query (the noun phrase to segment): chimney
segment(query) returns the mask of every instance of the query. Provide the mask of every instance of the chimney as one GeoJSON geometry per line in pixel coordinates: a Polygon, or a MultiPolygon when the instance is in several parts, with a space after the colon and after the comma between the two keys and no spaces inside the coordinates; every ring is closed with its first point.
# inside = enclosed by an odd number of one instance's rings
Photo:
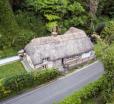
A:
{"type": "Polygon", "coordinates": [[[51,35],[55,37],[58,35],[58,27],[56,26],[52,28],[52,32],[51,35]]]}

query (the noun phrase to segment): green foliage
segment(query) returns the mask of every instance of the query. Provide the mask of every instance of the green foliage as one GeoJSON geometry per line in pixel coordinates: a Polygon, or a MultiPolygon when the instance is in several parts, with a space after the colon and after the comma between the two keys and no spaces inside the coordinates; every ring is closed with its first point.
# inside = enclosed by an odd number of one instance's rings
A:
{"type": "MultiPolygon", "coordinates": [[[[41,17],[42,16],[36,16],[33,12],[23,11],[17,11],[15,14],[15,18],[19,26],[22,30],[25,29],[25,31],[28,31],[27,33],[28,35],[29,30],[30,31],[34,33],[34,37],[36,37],[43,36],[47,34],[46,27],[41,17]]],[[[29,38],[29,35],[28,36],[29,38]]]]}
{"type": "MultiPolygon", "coordinates": [[[[110,48],[110,46],[105,52],[104,56],[103,54],[102,56],[102,60],[104,64],[106,72],[105,70],[105,72],[111,73],[114,74],[113,71],[114,73],[114,56],[113,58],[114,54],[114,48],[110,48]]],[[[112,76],[113,76],[113,75],[112,74],[112,76]]]]}
{"type": "Polygon", "coordinates": [[[101,34],[101,33],[105,26],[105,23],[101,22],[103,23],[99,23],[96,27],[95,31],[97,34],[101,34]]]}
{"type": "Polygon", "coordinates": [[[34,13],[30,12],[32,13],[26,12],[28,11],[23,12],[21,11],[17,11],[15,14],[15,18],[21,30],[20,32],[19,30],[19,35],[17,36],[15,36],[15,38],[13,42],[14,42],[12,46],[15,47],[17,48],[15,49],[20,49],[24,47],[30,40],[37,37],[44,36],[48,34],[46,30],[46,28],[43,22],[40,17],[36,17],[34,13]]]}
{"type": "Polygon", "coordinates": [[[10,77],[16,75],[23,74],[21,73],[26,73],[26,71],[23,66],[20,62],[16,62],[14,63],[9,64],[2,66],[0,66],[0,79],[10,77]]]}
{"type": "Polygon", "coordinates": [[[32,13],[17,11],[16,10],[16,15],[14,15],[14,12],[13,12],[10,4],[8,0],[4,0],[0,1],[0,49],[4,49],[12,47],[16,47],[16,49],[19,49],[24,47],[32,38],[45,35],[46,33],[47,32],[45,27],[42,21],[42,19],[36,17],[34,13],[30,12],[32,13]]]}
{"type": "Polygon", "coordinates": [[[8,0],[1,0],[0,3],[0,34],[2,34],[0,38],[0,44],[1,42],[0,46],[1,48],[10,47],[11,47],[13,39],[15,38],[15,35],[18,35],[19,29],[17,24],[15,20],[15,18],[13,14],[13,12],[11,8],[10,4],[8,0]]]}
{"type": "Polygon", "coordinates": [[[59,103],[60,104],[84,104],[81,102],[83,102],[88,99],[94,96],[96,96],[99,92],[100,91],[102,90],[102,86],[105,86],[105,83],[104,83],[106,79],[104,76],[102,77],[97,81],[95,81],[95,82],[90,84],[84,88],[79,91],[74,93],[73,95],[68,97],[59,103]]]}
{"type": "Polygon", "coordinates": [[[0,51],[0,59],[7,57],[13,56],[17,54],[17,51],[12,48],[7,49],[1,50],[0,51]]]}
{"type": "Polygon", "coordinates": [[[107,22],[106,26],[102,32],[101,34],[101,38],[105,40],[109,43],[113,42],[111,41],[114,40],[114,21],[110,21],[108,22],[107,22]]]}
{"type": "Polygon", "coordinates": [[[107,3],[107,0],[100,0],[99,6],[98,9],[98,13],[96,13],[100,16],[103,15],[111,17],[111,18],[114,17],[114,0],[109,0],[107,3]]]}
{"type": "Polygon", "coordinates": [[[31,87],[33,87],[37,85],[40,85],[51,80],[55,78],[59,75],[61,74],[57,71],[53,69],[54,70],[49,69],[48,70],[44,70],[30,73],[23,74],[15,76],[9,77],[10,78],[1,79],[0,82],[0,99],[4,98],[5,97],[9,96],[16,93],[16,94],[19,93],[19,92],[31,87]]]}
{"type": "MultiPolygon", "coordinates": [[[[91,98],[93,98],[99,95],[101,96],[102,103],[99,104],[105,104],[111,101],[111,97],[112,99],[111,95],[114,87],[113,88],[114,84],[114,56],[113,58],[114,54],[114,44],[104,50],[102,50],[102,46],[98,48],[101,48],[100,51],[102,51],[100,55],[98,56],[101,57],[103,63],[105,68],[105,72],[103,76],[98,80],[90,84],[83,88],[79,91],[76,92],[72,95],[68,97],[59,103],[60,104],[85,104],[85,100],[86,101],[91,98]]],[[[105,46],[104,44],[103,46],[105,46]]]]}
{"type": "MultiPolygon", "coordinates": [[[[45,20],[50,22],[54,21],[59,20],[56,22],[61,21],[60,20],[64,15],[65,12],[66,14],[66,8],[68,0],[44,0],[46,1],[40,0],[26,0],[28,4],[28,5],[33,6],[33,7],[35,11],[40,13],[41,15],[45,17],[45,20]]],[[[59,24],[54,24],[55,22],[53,22],[51,29],[53,26],[57,25],[59,24]]],[[[49,27],[48,26],[47,24],[47,28],[49,28],[50,28],[50,24],[49,27]]]]}
{"type": "Polygon", "coordinates": [[[64,28],[68,28],[72,26],[78,26],[82,25],[81,26],[87,22],[87,18],[88,18],[85,10],[81,4],[77,1],[73,0],[72,1],[68,0],[44,0],[46,1],[42,0],[26,0],[26,1],[28,5],[28,6],[32,6],[34,11],[40,13],[41,16],[42,14],[42,17],[46,17],[43,19],[46,21],[46,25],[49,31],[51,31],[51,29],[55,26],[59,26],[64,28]]]}
{"type": "Polygon", "coordinates": [[[108,46],[107,44],[102,41],[98,40],[97,39],[97,44],[94,45],[94,48],[97,58],[101,59],[101,58],[104,53],[104,52],[108,46]]]}
{"type": "Polygon", "coordinates": [[[24,47],[29,41],[35,37],[35,33],[29,30],[26,30],[24,29],[20,31],[19,34],[19,35],[14,38],[12,46],[16,48],[14,49],[18,49],[16,50],[20,49],[24,48],[24,47]]]}
{"type": "Polygon", "coordinates": [[[104,63],[105,71],[105,76],[107,80],[107,84],[108,85],[104,86],[104,89],[102,93],[103,95],[104,100],[107,104],[108,101],[109,103],[111,99],[111,95],[114,87],[113,88],[114,84],[114,56],[113,58],[114,54],[114,44],[108,48],[104,53],[102,56],[102,62],[104,63]]]}

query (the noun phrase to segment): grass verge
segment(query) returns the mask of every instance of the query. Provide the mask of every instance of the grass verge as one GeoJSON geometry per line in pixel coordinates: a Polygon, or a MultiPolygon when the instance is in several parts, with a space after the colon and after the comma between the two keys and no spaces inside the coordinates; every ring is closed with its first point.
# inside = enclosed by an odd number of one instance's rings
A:
{"type": "Polygon", "coordinates": [[[2,66],[0,66],[0,79],[3,78],[12,77],[10,76],[18,75],[24,73],[26,73],[26,71],[21,63],[22,62],[17,62],[9,64],[2,66]]]}

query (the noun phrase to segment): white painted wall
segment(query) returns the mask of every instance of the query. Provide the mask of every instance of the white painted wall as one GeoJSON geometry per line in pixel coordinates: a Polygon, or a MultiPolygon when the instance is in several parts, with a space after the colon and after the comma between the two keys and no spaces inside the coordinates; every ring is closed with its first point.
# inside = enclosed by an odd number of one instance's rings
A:
{"type": "Polygon", "coordinates": [[[81,57],[82,59],[91,57],[91,56],[95,55],[94,51],[90,51],[86,53],[83,53],[81,57]]]}

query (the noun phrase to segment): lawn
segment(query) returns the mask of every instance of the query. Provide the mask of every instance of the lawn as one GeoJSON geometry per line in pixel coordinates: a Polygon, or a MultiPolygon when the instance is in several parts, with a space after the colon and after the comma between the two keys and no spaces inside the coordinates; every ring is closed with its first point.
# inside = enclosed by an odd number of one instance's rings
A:
{"type": "Polygon", "coordinates": [[[9,77],[15,75],[21,74],[26,72],[23,66],[20,62],[17,62],[9,64],[2,66],[0,66],[0,78],[4,78],[9,77]]]}
{"type": "Polygon", "coordinates": [[[8,49],[0,50],[0,59],[7,57],[13,56],[17,54],[17,51],[12,48],[8,49]]]}
{"type": "MultiPolygon", "coordinates": [[[[9,77],[15,75],[22,74],[20,73],[25,73],[26,72],[22,64],[20,63],[22,62],[15,62],[13,63],[1,66],[0,67],[0,79],[3,78],[9,77]]],[[[15,50],[11,48],[11,49],[0,50],[0,59],[2,59],[6,57],[15,56],[17,52],[15,51],[17,50],[15,50]]]]}

